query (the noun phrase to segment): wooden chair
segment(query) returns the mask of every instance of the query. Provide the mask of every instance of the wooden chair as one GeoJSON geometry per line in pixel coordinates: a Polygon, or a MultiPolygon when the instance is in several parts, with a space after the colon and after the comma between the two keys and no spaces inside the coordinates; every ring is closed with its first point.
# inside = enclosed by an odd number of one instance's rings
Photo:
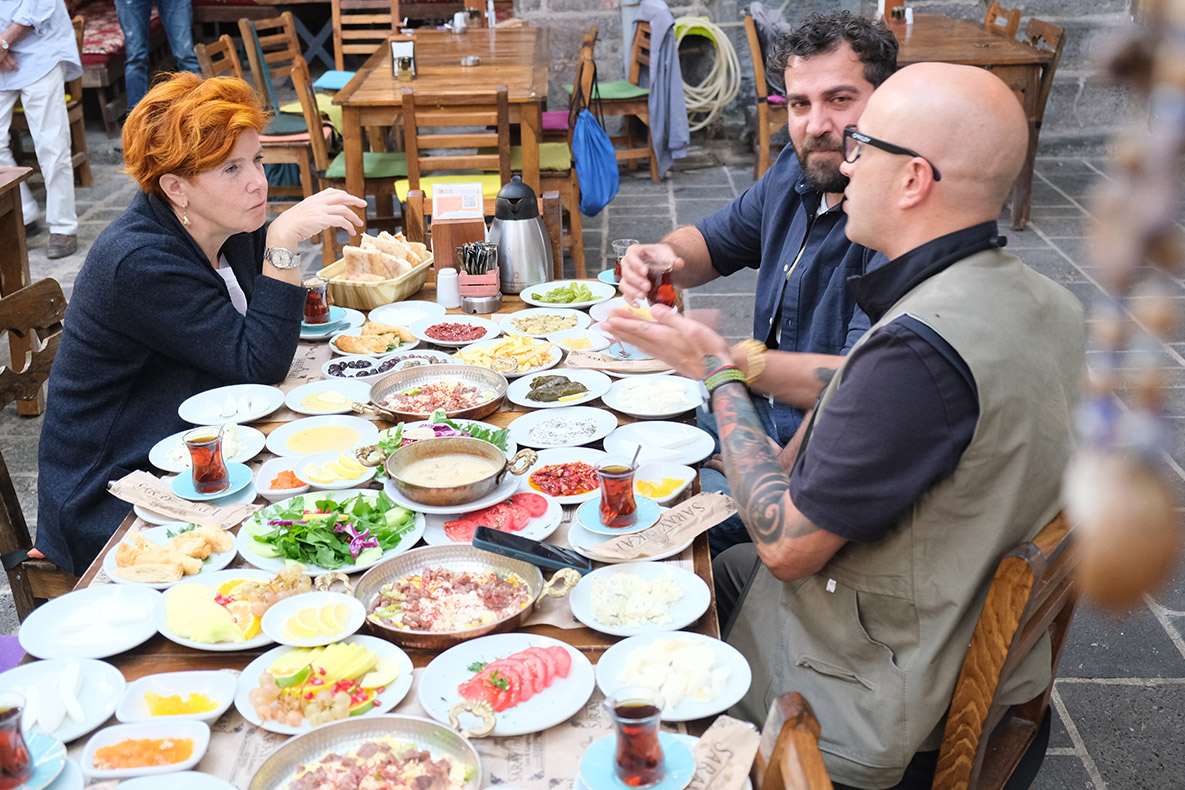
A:
{"type": "Polygon", "coordinates": [[[1021,17],[1021,9],[1007,9],[1001,6],[997,0],[992,1],[985,14],[984,26],[987,30],[1010,39],[1015,38],[1018,31],[1021,17]]]}
{"type": "Polygon", "coordinates": [[[760,178],[772,164],[771,151],[771,137],[788,125],[788,110],[783,97],[769,95],[766,77],[765,63],[755,23],[747,7],[744,13],[745,30],[754,69],[757,109],[757,146],[754,179],[760,178]],[[770,98],[781,99],[781,103],[771,103],[770,98]]]}
{"type": "Polygon", "coordinates": [[[626,126],[622,134],[611,137],[612,143],[626,146],[615,150],[617,160],[626,162],[629,169],[634,169],[638,159],[648,158],[652,181],[660,181],[649,128],[649,89],[639,87],[642,66],[649,67],[650,61],[651,29],[649,23],[641,22],[637,26],[632,45],[629,76],[627,80],[599,83],[598,89],[601,99],[603,116],[623,116],[626,126]]]}
{"type": "MultiPolygon", "coordinates": [[[[85,121],[83,113],[83,93],[82,76],[65,83],[65,96],[71,141],[71,164],[76,183],[84,187],[90,187],[93,182],[85,133],[85,121]]],[[[12,148],[14,156],[19,156],[24,151],[19,132],[29,130],[28,122],[18,101],[12,117],[10,132],[13,141],[12,148]]],[[[81,16],[75,16],[72,20],[80,58],[82,54],[85,26],[85,19],[81,16]]],[[[36,166],[35,159],[29,164],[36,166]]]]}
{"type": "MultiPolygon", "coordinates": [[[[385,205],[393,205],[392,198],[396,179],[408,175],[405,153],[363,152],[363,163],[365,178],[365,195],[386,196],[385,205]]],[[[345,189],[345,154],[339,154],[331,160],[326,139],[310,138],[310,145],[319,189],[331,186],[345,189]]],[[[312,127],[322,122],[307,65],[303,58],[298,56],[295,60],[290,74],[297,92],[306,124],[312,127]]],[[[335,228],[326,229],[323,244],[323,265],[328,265],[337,260],[338,253],[335,228]]],[[[376,199],[376,205],[381,210],[383,203],[376,199]]]]}
{"type": "Polygon", "coordinates": [[[596,42],[599,36],[599,28],[594,24],[584,34],[581,48],[577,60],[577,73],[573,85],[564,85],[564,90],[570,94],[570,99],[568,108],[564,110],[543,111],[541,115],[542,127],[541,142],[568,142],[572,120],[571,116],[573,105],[577,98],[576,87],[580,82],[580,72],[581,62],[587,53],[590,60],[593,56],[596,42]]]}
{"type": "MultiPolygon", "coordinates": [[[[36,399],[47,379],[60,341],[66,300],[59,284],[54,279],[43,279],[0,299],[0,329],[30,340],[31,350],[26,355],[23,369],[0,368],[0,409],[14,401],[36,399]]],[[[44,559],[27,558],[33,543],[4,459],[0,454],[0,556],[8,576],[18,617],[22,622],[36,606],[38,599],[49,599],[70,591],[79,579],[44,559]]]]}
{"type": "Polygon", "coordinates": [[[231,76],[242,78],[244,74],[234,41],[229,34],[224,34],[211,44],[199,43],[195,45],[195,55],[201,68],[203,77],[207,79],[216,76],[231,76]]]}
{"type": "MultiPolygon", "coordinates": [[[[956,683],[932,786],[933,790],[1002,790],[1032,745],[1047,714],[1056,671],[1077,600],[1072,575],[1076,563],[1071,525],[1060,512],[1031,540],[1018,545],[1000,560],[956,683]],[[1051,639],[1051,680],[1041,695],[1023,704],[1006,706],[999,701],[1000,690],[1046,633],[1051,639]]],[[[790,694],[778,698],[767,719],[766,732],[779,731],[775,744],[764,738],[755,764],[756,790],[790,787],[796,790],[830,790],[831,782],[817,772],[819,726],[801,696],[790,694]],[[810,780],[796,785],[790,779],[800,774],[810,780]],[[782,782],[770,784],[771,776],[782,782]]]]}
{"type": "Polygon", "coordinates": [[[406,139],[407,178],[397,181],[395,187],[398,200],[405,200],[408,190],[425,192],[426,206],[430,206],[433,186],[440,183],[481,182],[484,198],[491,201],[511,176],[511,152],[509,142],[509,107],[507,86],[498,86],[494,93],[484,92],[430,95],[417,93],[410,87],[402,88],[402,115],[406,139]],[[465,149],[473,152],[457,153],[452,149],[465,149]],[[449,171],[443,175],[424,175],[449,171]]]}
{"type": "Polygon", "coordinates": [[[288,77],[295,58],[303,55],[296,30],[294,17],[290,11],[286,11],[273,19],[254,20],[244,17],[238,20],[240,34],[244,44],[254,83],[260,96],[269,103],[269,107],[278,112],[278,104],[275,100],[275,86],[288,77]]]}
{"type": "MultiPolygon", "coordinates": [[[[548,234],[553,257],[553,279],[563,279],[562,252],[562,202],[558,192],[544,192],[540,202],[540,211],[548,234]]],[[[431,236],[424,211],[424,192],[417,190],[408,190],[406,201],[404,233],[409,241],[429,244],[431,236]]],[[[430,275],[434,282],[435,271],[430,275]]],[[[487,214],[492,209],[487,206],[487,214]]]]}
{"type": "Polygon", "coordinates": [[[399,33],[399,26],[401,21],[399,0],[331,0],[335,69],[342,72],[345,68],[344,55],[361,55],[368,58],[378,47],[385,44],[389,36],[399,33]]]}

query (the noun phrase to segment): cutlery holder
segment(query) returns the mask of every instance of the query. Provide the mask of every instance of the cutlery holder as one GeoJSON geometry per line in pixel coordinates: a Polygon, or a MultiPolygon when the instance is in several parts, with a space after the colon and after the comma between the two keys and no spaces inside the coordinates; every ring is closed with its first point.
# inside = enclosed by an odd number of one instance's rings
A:
{"type": "Polygon", "coordinates": [[[469,274],[462,270],[458,270],[458,281],[460,296],[465,297],[491,297],[500,293],[500,275],[498,266],[482,274],[469,274]]]}

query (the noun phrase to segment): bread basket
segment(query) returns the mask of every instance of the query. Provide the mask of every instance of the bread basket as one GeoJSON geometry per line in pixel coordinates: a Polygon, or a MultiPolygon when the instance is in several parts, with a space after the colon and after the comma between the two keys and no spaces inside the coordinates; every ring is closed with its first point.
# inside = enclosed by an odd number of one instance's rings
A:
{"type": "Polygon", "coordinates": [[[320,271],[317,276],[328,282],[328,290],[332,303],[340,306],[361,310],[370,310],[383,305],[404,300],[420,291],[424,286],[433,263],[433,256],[429,255],[426,259],[409,271],[399,277],[375,282],[366,282],[335,279],[345,271],[345,260],[341,259],[320,271]]]}

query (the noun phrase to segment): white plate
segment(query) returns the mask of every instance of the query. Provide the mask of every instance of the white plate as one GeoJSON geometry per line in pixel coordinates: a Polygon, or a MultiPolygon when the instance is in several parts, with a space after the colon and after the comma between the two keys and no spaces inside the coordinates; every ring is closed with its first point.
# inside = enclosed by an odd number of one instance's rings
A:
{"type": "MultiPolygon", "coordinates": [[[[677,733],[664,732],[664,734],[676,739],[683,743],[694,753],[695,748],[700,739],[694,736],[677,733]]],[[[593,790],[585,784],[580,776],[576,776],[574,780],[572,790],[593,790]]],[[[746,777],[741,790],[752,790],[752,782],[746,777]]],[[[173,788],[173,790],[189,790],[189,788],[173,788]]],[[[501,788],[487,788],[487,790],[504,790],[501,788]]],[[[611,269],[608,274],[612,275],[611,269]]],[[[124,785],[120,785],[121,790],[124,785]]]]}
{"type": "Polygon", "coordinates": [[[352,357],[336,356],[325,362],[322,366],[323,375],[330,378],[372,382],[385,373],[394,372],[398,363],[394,360],[387,358],[398,352],[373,358],[367,357],[352,357]]]}
{"type": "Polygon", "coordinates": [[[474,343],[496,338],[502,331],[499,325],[491,320],[477,316],[465,315],[446,315],[418,320],[408,327],[419,340],[429,344],[447,348],[460,348],[474,343]],[[426,334],[426,330],[434,325],[443,323],[467,325],[477,327],[485,330],[485,334],[476,340],[468,340],[454,341],[438,339],[426,334]]]}
{"type": "MultiPolygon", "coordinates": [[[[563,519],[563,509],[557,499],[541,492],[530,492],[544,497],[548,505],[547,510],[540,516],[531,518],[524,529],[513,534],[541,542],[555,532],[563,519]]],[[[431,514],[426,517],[427,525],[424,536],[425,543],[432,546],[443,545],[454,545],[454,541],[446,535],[445,523],[463,514],[456,513],[448,515],[431,514]]]]}
{"type": "Polygon", "coordinates": [[[689,632],[672,633],[653,633],[630,637],[615,644],[603,653],[596,667],[597,686],[607,696],[626,685],[617,678],[625,665],[626,658],[633,650],[650,645],[657,639],[690,639],[711,646],[716,656],[713,666],[726,666],[732,669],[721,693],[713,700],[706,702],[698,702],[686,696],[675,707],[665,706],[661,720],[677,722],[709,717],[723,712],[738,702],[748,690],[751,682],[751,670],[745,657],[735,648],[720,640],[700,634],[689,632]]]}
{"type": "MultiPolygon", "coordinates": [[[[618,564],[624,562],[634,562],[638,560],[627,560],[607,559],[593,553],[591,549],[615,537],[594,533],[586,529],[577,519],[573,519],[569,527],[567,538],[569,545],[579,553],[595,561],[610,564],[618,564]]],[[[652,561],[663,560],[679,554],[690,546],[695,538],[690,538],[685,543],[644,559],[652,561]]]]}
{"type": "Polygon", "coordinates": [[[603,409],[585,406],[566,406],[561,408],[539,410],[518,417],[509,424],[509,436],[522,446],[536,448],[576,447],[589,444],[609,436],[617,428],[618,418],[610,412],[603,409]],[[585,433],[568,435],[555,442],[547,442],[531,438],[531,431],[540,423],[558,421],[565,423],[573,423],[578,420],[590,422],[594,430],[591,434],[585,433]]]}
{"type": "Polygon", "coordinates": [[[523,289],[519,295],[523,302],[536,307],[547,308],[583,309],[607,301],[615,296],[617,292],[614,286],[595,280],[563,280],[551,281],[523,289]],[[547,302],[534,298],[536,294],[541,296],[554,289],[568,286],[573,283],[584,284],[593,293],[593,299],[589,300],[569,303],[547,302]]]}
{"type": "Polygon", "coordinates": [[[562,371],[546,371],[527,375],[517,379],[508,386],[507,395],[511,402],[528,408],[553,409],[584,404],[603,396],[610,388],[613,382],[606,374],[594,370],[574,369],[566,369],[562,371]],[[530,382],[542,375],[562,375],[585,386],[588,391],[578,397],[554,402],[535,401],[529,398],[530,382]]]}
{"type": "Polygon", "coordinates": [[[330,451],[302,457],[295,467],[295,473],[298,478],[306,481],[315,490],[342,490],[362,486],[375,476],[378,467],[363,467],[363,471],[355,477],[336,480],[328,482],[321,482],[314,480],[310,474],[310,467],[317,466],[323,467],[327,462],[335,462],[343,453],[353,458],[353,455],[339,451],[330,451]]]}
{"type": "MultiPolygon", "coordinates": [[[[235,786],[226,781],[208,774],[192,771],[185,771],[169,774],[167,782],[169,790],[237,790],[235,786]]],[[[117,786],[117,790],[161,790],[161,780],[151,777],[142,777],[122,781],[117,786]]]]}
{"type": "MultiPolygon", "coordinates": [[[[72,741],[96,728],[109,718],[115,710],[126,686],[125,679],[119,670],[107,662],[91,659],[54,659],[21,665],[0,674],[0,691],[12,691],[31,686],[38,688],[42,693],[57,686],[62,673],[69,662],[74,661],[80,665],[81,688],[76,696],[84,714],[80,722],[66,716],[60,726],[49,735],[65,743],[72,741]]],[[[42,731],[43,727],[37,725],[32,729],[42,731]]]]}
{"type": "MultiPolygon", "coordinates": [[[[206,503],[220,507],[253,502],[256,497],[256,492],[252,484],[233,494],[223,497],[207,500],[206,503]]],[[[171,523],[175,521],[175,517],[155,512],[134,504],[133,509],[137,516],[150,523],[160,525],[171,523]]],[[[168,485],[171,481],[172,477],[163,477],[162,482],[168,485]]]]}
{"type": "Polygon", "coordinates": [[[321,393],[333,392],[353,402],[369,403],[371,385],[369,379],[345,379],[334,377],[325,380],[310,382],[294,389],[285,396],[285,405],[291,410],[297,413],[314,416],[330,414],[343,414],[351,412],[350,404],[346,403],[329,409],[316,410],[303,406],[303,401],[310,396],[321,393]]]}
{"type": "Polygon", "coordinates": [[[632,456],[641,445],[638,463],[643,464],[662,461],[690,465],[703,460],[711,455],[715,448],[715,441],[709,433],[694,426],[676,422],[658,421],[650,421],[629,424],[619,427],[605,438],[604,445],[607,452],[616,455],[632,456]]]}
{"type": "Polygon", "coordinates": [[[618,296],[598,304],[589,309],[589,314],[592,320],[598,323],[602,322],[608,318],[615,310],[629,306],[624,296],[618,296]]]}
{"type": "Polygon", "coordinates": [[[284,404],[284,393],[276,387],[257,384],[238,384],[216,388],[191,396],[178,407],[178,414],[182,419],[195,425],[217,425],[231,423],[244,423],[257,420],[270,414],[284,404]],[[241,400],[245,395],[249,397],[251,409],[241,410],[241,400]],[[235,410],[229,414],[223,413],[228,405],[233,405],[235,410]]]}
{"type": "Polygon", "coordinates": [[[517,491],[519,484],[519,478],[507,472],[502,481],[493,491],[483,497],[463,505],[435,506],[418,503],[409,499],[400,491],[396,488],[390,478],[384,481],[384,492],[399,505],[422,514],[451,515],[471,512],[497,503],[507,498],[517,491]]]}
{"type": "Polygon", "coordinates": [[[307,429],[334,426],[349,428],[357,432],[359,438],[345,447],[319,447],[316,452],[326,452],[331,450],[342,451],[376,443],[379,430],[373,422],[359,417],[343,415],[328,415],[316,417],[306,417],[286,423],[268,435],[266,445],[268,450],[278,456],[310,455],[290,448],[287,443],[297,434],[307,429]]]}
{"type": "Polygon", "coordinates": [[[337,344],[338,338],[347,335],[358,337],[359,333],[355,330],[335,333],[330,340],[329,345],[333,353],[351,359],[359,359],[363,358],[372,359],[387,358],[390,354],[414,349],[419,345],[419,341],[414,339],[410,341],[401,341],[397,348],[373,353],[357,353],[344,351],[337,344]]]}
{"type": "MultiPolygon", "coordinates": [[[[531,486],[529,481],[530,475],[542,467],[554,464],[565,463],[583,462],[593,466],[608,455],[604,451],[583,447],[561,448],[539,450],[538,459],[521,477],[520,490],[535,493],[544,493],[531,486]]],[[[599,496],[600,491],[599,486],[583,494],[554,497],[562,505],[577,505],[599,496]]],[[[577,520],[573,519],[573,525],[577,520]]]]}
{"type": "Polygon", "coordinates": [[[168,722],[191,719],[211,723],[220,717],[229,707],[233,700],[237,684],[237,677],[228,671],[211,670],[207,671],[183,671],[162,673],[144,676],[128,685],[115,713],[118,721],[125,723],[148,722],[168,722]],[[143,698],[149,691],[164,697],[177,695],[184,701],[190,694],[203,694],[218,706],[209,712],[168,715],[151,715],[143,698]]]}
{"type": "MultiPolygon", "coordinates": [[[[115,548],[105,554],[102,567],[113,583],[143,586],[158,590],[164,590],[182,581],[154,583],[138,582],[126,579],[121,576],[115,560],[115,548]]],[[[202,567],[198,573],[190,576],[183,576],[181,580],[198,578],[204,574],[221,570],[231,563],[236,553],[233,547],[229,551],[211,554],[209,558],[203,562],[202,567]]],[[[158,545],[165,545],[170,539],[168,534],[171,530],[175,535],[178,530],[191,526],[183,522],[171,522],[160,526],[142,529],[140,533],[148,540],[158,545]]],[[[130,536],[122,542],[131,543],[130,536]]]]}
{"type": "Polygon", "coordinates": [[[19,641],[25,651],[38,658],[102,658],[123,652],[147,641],[156,631],[152,616],[154,605],[162,597],[159,592],[140,585],[100,585],[67,593],[52,599],[34,610],[19,627],[19,641]]]}
{"type": "MultiPolygon", "coordinates": [[[[521,310],[511,313],[500,314],[498,320],[503,332],[509,335],[524,335],[537,338],[544,337],[551,332],[528,332],[518,329],[515,323],[515,319],[548,316],[559,316],[564,318],[575,317],[576,324],[567,329],[587,329],[591,322],[588,314],[582,311],[565,307],[556,306],[554,307],[541,307],[521,310]]],[[[551,330],[555,332],[563,330],[551,330]]]]}
{"type": "MultiPolygon", "coordinates": [[[[191,468],[189,463],[178,463],[168,457],[175,447],[180,447],[185,450],[182,436],[198,428],[190,428],[165,437],[150,449],[149,462],[165,472],[176,473],[186,472],[191,468]]],[[[235,430],[237,438],[245,446],[242,451],[234,455],[224,455],[224,461],[229,462],[244,463],[254,457],[264,448],[265,438],[262,432],[249,426],[238,425],[235,430]]],[[[186,459],[188,462],[188,454],[186,450],[186,459]]]]}
{"type": "MultiPolygon", "coordinates": [[[[389,711],[404,698],[412,685],[413,667],[411,660],[403,650],[388,641],[374,637],[356,635],[342,641],[360,645],[397,665],[399,673],[395,681],[375,698],[375,707],[359,716],[374,716],[389,711]]],[[[306,732],[313,729],[306,719],[297,727],[277,723],[273,719],[266,722],[260,720],[249,700],[249,692],[258,686],[260,675],[280,658],[295,648],[279,646],[258,657],[245,668],[240,676],[234,706],[244,718],[252,724],[272,732],[289,735],[306,732]]]]}
{"type": "Polygon", "coordinates": [[[410,300],[383,305],[370,311],[369,317],[371,321],[410,328],[413,323],[426,319],[442,318],[446,315],[446,308],[437,303],[420,300],[410,300]]]}
{"type": "MultiPolygon", "coordinates": [[[[550,369],[559,363],[563,357],[562,350],[553,344],[549,344],[545,352],[548,356],[548,361],[541,365],[525,370],[509,373],[501,373],[508,379],[515,378],[550,369]]],[[[495,339],[472,343],[461,348],[459,352],[467,352],[471,350],[495,346],[506,341],[495,338],[495,339]]],[[[454,357],[451,361],[457,364],[467,364],[462,359],[454,357]]],[[[536,339],[536,343],[545,342],[536,339]]]]}
{"type": "MultiPolygon", "coordinates": [[[[506,657],[531,647],[561,647],[570,654],[572,662],[567,678],[555,678],[551,685],[518,705],[496,714],[496,724],[492,736],[501,737],[538,732],[564,722],[584,707],[592,693],[594,676],[592,665],[580,651],[558,640],[543,636],[518,633],[504,633],[472,639],[450,648],[433,659],[420,678],[418,693],[420,704],[431,717],[445,724],[449,722],[448,710],[463,700],[457,687],[475,675],[467,668],[474,662],[489,662],[506,657]]],[[[471,726],[478,720],[470,714],[461,714],[460,719],[462,726],[471,726]]]]}
{"type": "Polygon", "coordinates": [[[615,381],[603,397],[604,404],[614,410],[637,418],[646,419],[673,417],[695,409],[704,402],[701,390],[701,383],[685,377],[665,374],[637,375],[615,381]],[[664,383],[669,381],[681,384],[683,391],[683,398],[681,402],[668,408],[661,408],[651,400],[649,406],[644,405],[640,407],[634,402],[628,407],[622,403],[622,392],[636,388],[645,388],[653,383],[664,383]]]}
{"type": "MultiPolygon", "coordinates": [[[[154,628],[163,636],[177,644],[198,650],[213,652],[227,652],[259,648],[272,643],[272,639],[262,632],[248,640],[241,642],[225,642],[213,643],[197,642],[185,637],[181,637],[168,627],[167,593],[160,597],[153,611],[154,628]]],[[[179,582],[173,589],[184,584],[201,584],[216,590],[223,584],[234,579],[248,580],[269,581],[274,574],[248,568],[239,568],[214,572],[205,578],[179,582]]]]}
{"type": "Polygon", "coordinates": [[[666,478],[677,478],[684,482],[664,497],[651,497],[658,505],[666,505],[671,502],[681,494],[698,474],[695,469],[689,466],[664,462],[653,462],[639,466],[634,475],[635,485],[635,492],[642,495],[637,488],[637,482],[642,481],[659,484],[666,478]]]}
{"type": "Polygon", "coordinates": [[[315,328],[302,324],[300,335],[300,340],[311,341],[320,341],[327,340],[337,333],[347,331],[361,327],[366,320],[362,312],[349,308],[343,308],[345,312],[345,318],[337,323],[324,325],[315,328]]]}
{"type": "Polygon", "coordinates": [[[568,339],[577,339],[582,338],[590,341],[590,347],[581,350],[592,352],[601,351],[607,348],[612,341],[609,337],[594,329],[574,329],[564,330],[546,335],[545,339],[557,344],[566,350],[573,350],[562,342],[568,339]]]}
{"type": "MultiPolygon", "coordinates": [[[[205,722],[193,720],[155,721],[115,725],[96,732],[87,743],[80,759],[80,766],[84,775],[101,780],[127,778],[138,776],[157,776],[191,768],[200,761],[209,745],[210,729],[205,722]],[[93,762],[97,749],[130,739],[148,739],[178,739],[187,738],[193,740],[193,750],[189,759],[168,765],[106,770],[95,768],[93,762]]],[[[167,784],[167,780],[158,780],[158,787],[167,784]]]]}
{"type": "Polygon", "coordinates": [[[307,493],[310,487],[307,483],[296,487],[284,489],[273,489],[269,488],[271,482],[282,472],[286,470],[296,474],[296,468],[303,463],[305,456],[278,456],[268,460],[259,468],[253,484],[256,492],[270,502],[278,501],[307,493]]]}
{"type": "Polygon", "coordinates": [[[264,632],[279,644],[295,647],[314,647],[329,644],[350,637],[360,629],[366,618],[366,610],[361,601],[351,595],[335,592],[312,591],[307,593],[287,597],[269,608],[262,619],[261,624],[264,632]],[[334,604],[343,604],[349,608],[348,620],[342,630],[334,634],[328,635],[322,633],[313,637],[298,639],[290,638],[283,632],[287,620],[306,608],[317,608],[334,604]]]}
{"type": "MultiPolygon", "coordinates": [[[[285,569],[286,562],[285,558],[266,556],[257,550],[258,543],[253,539],[253,533],[260,529],[266,529],[265,522],[273,513],[286,509],[289,500],[283,500],[261,510],[256,514],[262,521],[256,522],[256,516],[244,521],[237,534],[236,541],[239,553],[247,563],[257,568],[275,573],[285,569]]],[[[349,565],[333,569],[328,569],[313,565],[306,568],[306,573],[313,575],[334,571],[350,574],[363,570],[407,551],[422,537],[425,527],[425,520],[422,512],[416,512],[413,529],[402,536],[399,544],[385,552],[373,563],[349,565]]],[[[329,499],[340,502],[361,493],[368,496],[377,497],[378,491],[353,489],[344,491],[312,492],[304,495],[305,507],[312,507],[315,501],[329,499]]]]}
{"type": "Polygon", "coordinates": [[[581,622],[597,631],[618,636],[629,636],[648,633],[676,631],[693,623],[707,610],[711,600],[711,593],[706,583],[696,574],[676,566],[649,561],[616,564],[598,569],[581,578],[568,597],[573,615],[581,622]],[[595,618],[592,600],[592,586],[595,580],[611,580],[616,574],[626,573],[648,580],[671,577],[683,592],[683,597],[669,605],[668,612],[672,621],[664,624],[644,624],[635,626],[609,625],[595,618]]]}
{"type": "MultiPolygon", "coordinates": [[[[502,430],[497,426],[487,422],[458,418],[450,418],[450,421],[460,426],[477,425],[489,430],[502,430]]],[[[508,458],[512,458],[518,451],[518,446],[507,433],[505,440],[507,448],[505,452],[508,458]]],[[[403,430],[405,431],[426,426],[430,424],[425,420],[413,422],[407,422],[403,424],[403,430]]],[[[389,438],[394,429],[387,429],[380,432],[380,440],[389,438]]]]}

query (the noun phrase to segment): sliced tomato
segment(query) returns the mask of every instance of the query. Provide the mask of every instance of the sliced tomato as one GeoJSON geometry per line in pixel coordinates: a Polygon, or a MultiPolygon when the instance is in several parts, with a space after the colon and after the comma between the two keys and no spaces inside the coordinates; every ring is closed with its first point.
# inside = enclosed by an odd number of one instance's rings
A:
{"type": "Polygon", "coordinates": [[[544,665],[544,679],[545,685],[549,685],[553,682],[558,670],[558,664],[557,660],[547,648],[536,647],[532,647],[522,652],[536,657],[542,661],[544,665]]]}
{"type": "Polygon", "coordinates": [[[568,676],[572,661],[571,655],[565,648],[557,646],[552,646],[545,649],[552,654],[556,662],[556,675],[561,678],[565,678],[568,676]]]}
{"type": "Polygon", "coordinates": [[[490,684],[485,677],[478,675],[458,687],[459,692],[463,698],[476,701],[483,700],[490,703],[497,711],[498,694],[500,690],[490,684]]]}
{"type": "Polygon", "coordinates": [[[508,504],[508,510],[509,516],[508,523],[508,527],[510,531],[518,532],[526,528],[531,519],[530,515],[526,508],[513,504],[508,504]]]}
{"type": "Polygon", "coordinates": [[[548,507],[547,501],[544,497],[537,494],[527,493],[521,493],[510,497],[514,504],[526,509],[530,517],[535,518],[543,515],[546,511],[548,507]]]}
{"type": "Polygon", "coordinates": [[[522,664],[525,670],[530,673],[534,686],[535,694],[543,691],[550,683],[551,678],[548,673],[546,662],[538,655],[528,650],[515,654],[522,664]]]}
{"type": "Polygon", "coordinates": [[[471,543],[478,523],[466,518],[456,520],[446,522],[444,526],[447,537],[454,542],[461,543],[471,543]]]}

